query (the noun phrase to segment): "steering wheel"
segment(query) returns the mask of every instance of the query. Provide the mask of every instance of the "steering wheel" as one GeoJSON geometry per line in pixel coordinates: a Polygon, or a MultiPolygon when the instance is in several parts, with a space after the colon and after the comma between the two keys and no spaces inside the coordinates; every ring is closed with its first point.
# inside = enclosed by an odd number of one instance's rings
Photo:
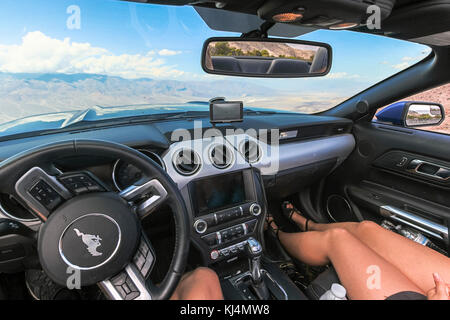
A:
{"type": "Polygon", "coordinates": [[[20,202],[31,210],[42,222],[39,232],[37,248],[42,268],[52,280],[61,285],[86,286],[98,283],[109,298],[129,300],[139,299],[169,299],[179,282],[186,266],[189,246],[189,217],[183,200],[177,187],[171,178],[152,160],[143,154],[124,145],[98,140],[70,140],[51,144],[35,148],[12,157],[0,163],[0,192],[12,195],[20,202]],[[68,157],[92,157],[93,155],[122,160],[140,169],[144,178],[119,193],[111,191],[96,176],[86,171],[63,173],[56,169],[52,163],[57,159],[68,157]],[[171,263],[165,278],[157,285],[149,278],[155,263],[156,257],[150,242],[141,229],[141,219],[158,209],[163,203],[168,205],[173,212],[175,224],[175,246],[171,263]]]}

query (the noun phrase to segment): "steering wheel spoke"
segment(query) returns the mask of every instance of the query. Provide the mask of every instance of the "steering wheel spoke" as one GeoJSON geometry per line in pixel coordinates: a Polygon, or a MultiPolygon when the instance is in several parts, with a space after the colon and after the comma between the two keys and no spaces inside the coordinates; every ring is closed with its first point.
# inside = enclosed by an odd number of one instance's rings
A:
{"type": "Polygon", "coordinates": [[[155,263],[155,255],[149,240],[143,235],[142,235],[139,247],[132,261],[117,275],[107,280],[100,282],[99,285],[108,298],[115,300],[152,300],[157,294],[157,287],[155,287],[149,277],[155,263]]]}
{"type": "Polygon", "coordinates": [[[140,185],[133,185],[127,188],[120,193],[120,196],[127,201],[133,203],[136,207],[136,211],[141,220],[154,211],[167,199],[168,193],[160,181],[156,179],[152,179],[140,185]]]}

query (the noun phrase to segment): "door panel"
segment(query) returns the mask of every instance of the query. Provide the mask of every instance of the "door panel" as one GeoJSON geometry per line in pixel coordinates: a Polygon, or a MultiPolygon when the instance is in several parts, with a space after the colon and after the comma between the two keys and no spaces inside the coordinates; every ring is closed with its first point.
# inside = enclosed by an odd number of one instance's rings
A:
{"type": "Polygon", "coordinates": [[[322,212],[330,214],[333,219],[339,221],[350,220],[359,221],[367,219],[380,222],[387,217],[392,221],[406,225],[412,226],[436,241],[442,246],[449,248],[448,229],[450,222],[450,135],[441,134],[374,123],[361,123],[354,126],[354,133],[356,141],[356,148],[347,160],[326,180],[322,208],[322,212]],[[336,210],[327,206],[327,199],[339,195],[349,203],[351,214],[342,215],[336,210]]]}

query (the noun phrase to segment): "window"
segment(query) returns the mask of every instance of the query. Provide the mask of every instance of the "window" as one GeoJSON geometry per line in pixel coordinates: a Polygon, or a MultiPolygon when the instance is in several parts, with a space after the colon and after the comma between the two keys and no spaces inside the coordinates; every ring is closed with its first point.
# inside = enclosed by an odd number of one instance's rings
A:
{"type": "MultiPolygon", "coordinates": [[[[106,107],[120,107],[132,110],[137,106],[149,108],[170,104],[179,107],[192,108],[187,102],[196,101],[208,102],[212,97],[225,97],[229,100],[242,100],[247,108],[265,108],[306,113],[316,113],[327,110],[367,88],[420,61],[431,53],[431,48],[421,44],[351,31],[316,30],[302,35],[300,39],[330,43],[333,49],[333,67],[326,77],[281,79],[232,77],[205,74],[201,67],[200,58],[204,41],[211,36],[240,36],[240,33],[223,32],[210,29],[192,7],[150,5],[120,1],[65,0],[53,1],[38,0],[26,1],[2,0],[0,4],[0,124],[15,120],[21,129],[31,128],[22,124],[24,117],[61,112],[83,111],[97,106],[98,113],[107,116],[106,107]]],[[[48,122],[41,121],[32,130],[41,130],[48,122]]],[[[7,135],[6,127],[0,126],[0,135],[7,135]]],[[[60,113],[58,120],[63,124],[60,113]]]]}

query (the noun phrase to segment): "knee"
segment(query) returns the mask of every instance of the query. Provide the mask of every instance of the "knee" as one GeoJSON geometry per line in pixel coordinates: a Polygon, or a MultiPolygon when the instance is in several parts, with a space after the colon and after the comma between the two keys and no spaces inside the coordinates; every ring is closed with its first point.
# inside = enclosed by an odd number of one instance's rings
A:
{"type": "Polygon", "coordinates": [[[357,228],[358,232],[365,233],[372,231],[376,231],[381,227],[376,223],[372,221],[366,220],[359,223],[357,228]]]}
{"type": "Polygon", "coordinates": [[[334,243],[342,241],[346,241],[344,240],[351,236],[350,231],[349,233],[346,229],[340,228],[333,228],[326,231],[325,231],[327,239],[332,242],[334,243]]]}
{"type": "Polygon", "coordinates": [[[222,294],[220,282],[218,275],[211,269],[204,267],[200,267],[192,272],[191,277],[191,281],[195,284],[202,286],[201,292],[206,296],[202,298],[210,300],[222,299],[222,294]]]}
{"type": "Polygon", "coordinates": [[[219,279],[217,275],[212,269],[204,267],[199,267],[192,272],[192,276],[195,281],[199,281],[207,283],[219,283],[219,279]]]}

